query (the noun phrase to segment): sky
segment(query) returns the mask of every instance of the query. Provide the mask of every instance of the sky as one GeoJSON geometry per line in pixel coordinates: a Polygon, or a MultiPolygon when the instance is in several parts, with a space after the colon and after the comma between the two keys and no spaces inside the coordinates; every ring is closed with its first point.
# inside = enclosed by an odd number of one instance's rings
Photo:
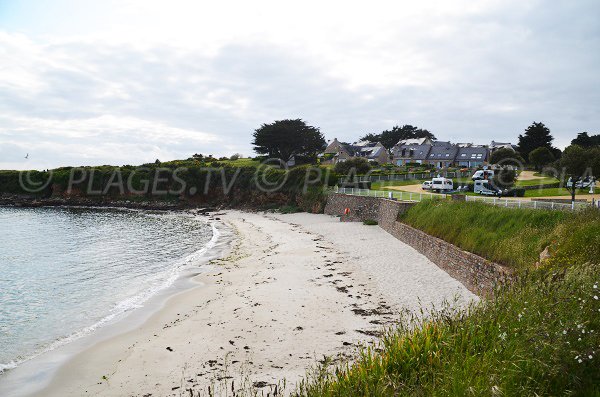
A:
{"type": "Polygon", "coordinates": [[[252,156],[252,132],[262,124],[285,118],[300,118],[321,130],[327,140],[337,139],[352,142],[367,133],[377,133],[395,125],[410,124],[431,130],[438,139],[486,144],[492,140],[516,143],[518,135],[534,121],[546,123],[555,138],[554,145],[563,148],[580,132],[600,133],[600,2],[596,0],[364,1],[251,1],[51,0],[0,0],[0,169],[43,169],[61,166],[137,164],[187,158],[196,153],[230,156],[235,153],[252,156]]]}

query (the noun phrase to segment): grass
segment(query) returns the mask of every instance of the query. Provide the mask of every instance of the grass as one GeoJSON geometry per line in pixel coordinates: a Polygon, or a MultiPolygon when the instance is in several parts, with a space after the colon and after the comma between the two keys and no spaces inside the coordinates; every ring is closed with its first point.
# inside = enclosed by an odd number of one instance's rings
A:
{"type": "Polygon", "coordinates": [[[545,177],[540,179],[522,180],[518,180],[514,183],[516,187],[531,186],[539,186],[555,184],[561,182],[557,179],[552,177],[545,177]]]}
{"type": "Polygon", "coordinates": [[[583,265],[569,268],[546,268],[524,275],[519,281],[503,287],[490,299],[473,305],[466,311],[457,310],[448,305],[435,312],[426,320],[408,319],[397,329],[388,331],[377,346],[361,349],[357,362],[337,367],[318,366],[298,387],[294,395],[303,397],[322,396],[527,396],[539,395],[600,396],[600,308],[598,276],[600,269],[597,265],[583,265]]]}
{"type": "MultiPolygon", "coordinates": [[[[527,190],[525,193],[525,197],[544,197],[549,196],[547,197],[558,196],[569,196],[572,194],[565,188],[546,188],[548,189],[527,190]]],[[[576,199],[578,195],[579,196],[585,196],[589,195],[589,188],[585,189],[578,189],[576,193],[576,199]]]]}
{"type": "Polygon", "coordinates": [[[419,203],[401,216],[401,221],[485,258],[518,269],[529,269],[539,258],[539,254],[548,246],[557,255],[566,256],[567,247],[579,246],[582,251],[577,262],[567,264],[580,264],[587,260],[597,260],[600,256],[600,212],[593,209],[575,212],[552,211],[495,207],[481,203],[433,200],[419,203]]]}
{"type": "MultiPolygon", "coordinates": [[[[386,190],[387,187],[394,186],[399,186],[418,185],[422,184],[425,180],[430,181],[431,179],[417,179],[398,181],[381,181],[373,182],[371,186],[371,190],[386,190]]],[[[451,178],[456,186],[472,182],[471,178],[451,178]]]]}

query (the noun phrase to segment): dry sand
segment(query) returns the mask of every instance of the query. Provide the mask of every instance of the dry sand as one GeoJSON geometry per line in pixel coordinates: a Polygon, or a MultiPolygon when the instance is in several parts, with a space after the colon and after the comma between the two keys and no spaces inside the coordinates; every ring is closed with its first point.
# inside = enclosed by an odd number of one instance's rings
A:
{"type": "Polygon", "coordinates": [[[288,393],[307,370],[326,355],[342,360],[351,356],[359,343],[369,343],[384,325],[394,323],[403,309],[417,311],[456,296],[463,300],[476,299],[467,289],[413,249],[397,240],[378,227],[352,223],[341,223],[335,217],[308,214],[274,215],[228,212],[222,219],[238,236],[229,256],[217,262],[214,271],[196,276],[200,285],[169,299],[163,308],[135,330],[99,343],[76,356],[60,369],[50,385],[37,395],[44,396],[170,396],[189,395],[188,388],[207,396],[209,385],[217,396],[224,394],[221,387],[255,387],[266,392],[285,379],[288,393]]]}

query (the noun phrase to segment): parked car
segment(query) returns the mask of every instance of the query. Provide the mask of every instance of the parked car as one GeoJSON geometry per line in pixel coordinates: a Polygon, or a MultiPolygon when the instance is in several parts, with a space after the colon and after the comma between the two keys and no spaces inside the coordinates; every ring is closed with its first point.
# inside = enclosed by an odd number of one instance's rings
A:
{"type": "Polygon", "coordinates": [[[424,181],[422,184],[422,189],[425,190],[431,190],[432,188],[432,182],[430,181],[424,181]]]}
{"type": "Polygon", "coordinates": [[[494,170],[478,170],[473,174],[472,179],[473,181],[478,180],[487,180],[493,178],[494,174],[494,170]]]}
{"type": "Polygon", "coordinates": [[[501,194],[501,191],[489,181],[487,180],[476,180],[474,183],[474,193],[485,195],[497,195],[501,194]]]}
{"type": "Polygon", "coordinates": [[[453,182],[452,180],[447,178],[441,177],[437,177],[432,179],[431,184],[431,190],[434,191],[440,192],[445,191],[449,191],[454,189],[453,182]]]}

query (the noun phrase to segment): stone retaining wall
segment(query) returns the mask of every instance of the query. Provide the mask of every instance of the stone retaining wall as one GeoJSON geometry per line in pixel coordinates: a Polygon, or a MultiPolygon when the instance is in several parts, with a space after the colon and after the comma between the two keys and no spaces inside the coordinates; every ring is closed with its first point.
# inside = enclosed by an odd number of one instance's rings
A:
{"type": "Polygon", "coordinates": [[[443,240],[430,235],[398,221],[398,216],[416,203],[403,202],[380,198],[356,196],[340,194],[330,194],[325,209],[326,214],[340,216],[340,221],[363,221],[367,219],[376,220],[380,226],[394,237],[417,250],[450,275],[459,281],[472,292],[479,295],[486,295],[492,292],[495,284],[507,281],[511,276],[511,270],[477,255],[463,250],[443,240]],[[349,208],[349,214],[344,216],[345,208],[349,208]]]}

